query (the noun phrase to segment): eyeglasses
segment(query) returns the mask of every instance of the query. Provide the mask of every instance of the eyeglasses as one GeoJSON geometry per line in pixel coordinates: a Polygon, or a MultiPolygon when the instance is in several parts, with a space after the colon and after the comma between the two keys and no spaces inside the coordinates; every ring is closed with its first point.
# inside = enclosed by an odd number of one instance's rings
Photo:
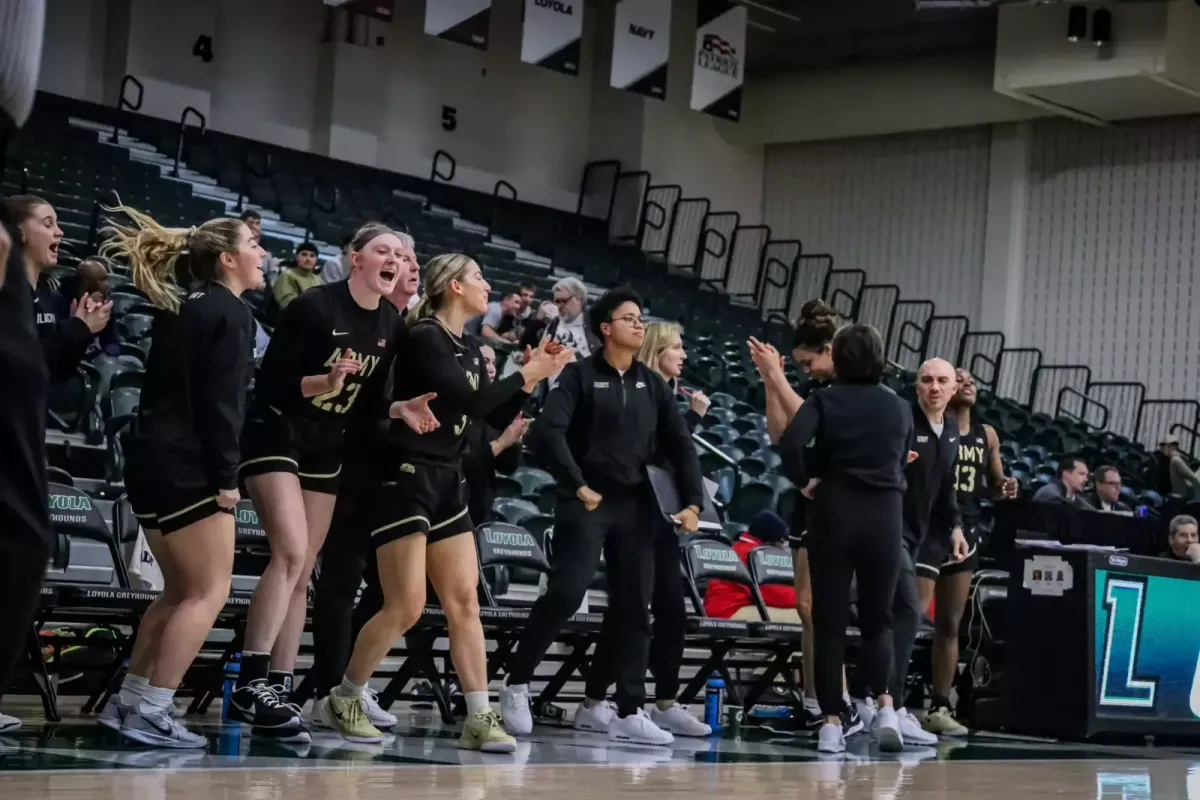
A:
{"type": "Polygon", "coordinates": [[[646,318],[636,315],[631,314],[612,318],[611,317],[611,322],[621,321],[633,327],[644,327],[647,323],[646,318]]]}

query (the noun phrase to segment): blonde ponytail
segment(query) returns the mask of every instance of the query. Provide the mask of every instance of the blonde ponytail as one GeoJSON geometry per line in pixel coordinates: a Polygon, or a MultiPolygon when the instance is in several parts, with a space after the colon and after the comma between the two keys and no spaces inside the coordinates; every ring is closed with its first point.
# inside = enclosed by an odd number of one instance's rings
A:
{"type": "Polygon", "coordinates": [[[133,225],[122,225],[109,220],[109,237],[100,248],[100,256],[129,263],[135,286],[144,293],[154,306],[173,312],[178,311],[183,293],[191,280],[220,281],[219,256],[223,253],[237,254],[240,233],[244,223],[237,219],[219,218],[189,229],[166,228],[145,213],[123,205],[104,210],[123,214],[133,225]]]}
{"type": "Polygon", "coordinates": [[[409,326],[423,319],[432,317],[444,304],[450,285],[453,281],[463,281],[468,271],[475,263],[469,256],[459,253],[445,253],[432,258],[422,270],[424,277],[424,290],[419,301],[409,313],[407,318],[409,326]]]}

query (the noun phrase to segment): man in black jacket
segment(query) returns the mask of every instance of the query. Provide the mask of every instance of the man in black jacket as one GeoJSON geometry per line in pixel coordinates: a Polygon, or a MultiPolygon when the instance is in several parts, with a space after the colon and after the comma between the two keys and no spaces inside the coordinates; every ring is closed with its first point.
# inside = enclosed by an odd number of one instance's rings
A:
{"type": "Polygon", "coordinates": [[[555,567],[546,591],[534,605],[525,631],[510,662],[507,683],[500,696],[504,726],[515,735],[526,735],[532,728],[528,685],[535,669],[564,623],[579,608],[604,552],[609,590],[606,623],[620,631],[613,644],[617,713],[607,728],[613,741],[665,745],[674,740],[643,713],[650,634],[649,608],[655,563],[653,521],[659,514],[645,470],[662,454],[673,465],[683,510],[675,517],[683,531],[695,531],[704,498],[703,482],[694,445],[667,386],[659,375],[633,358],[645,337],[640,298],[630,289],[614,289],[599,300],[590,311],[592,332],[603,340],[603,349],[564,369],[534,428],[533,451],[557,480],[561,498],[555,510],[555,567]]]}
{"type": "Polygon", "coordinates": [[[956,418],[944,412],[956,389],[955,369],[943,359],[935,358],[923,363],[918,372],[917,389],[918,401],[913,407],[914,435],[913,458],[904,471],[907,484],[903,502],[903,533],[904,545],[893,610],[895,704],[902,738],[910,745],[936,744],[938,737],[923,730],[919,722],[904,707],[905,684],[922,613],[917,590],[915,559],[926,536],[940,536],[950,540],[945,550],[956,559],[965,558],[968,550],[956,498],[954,465],[957,457],[959,430],[956,418]]]}

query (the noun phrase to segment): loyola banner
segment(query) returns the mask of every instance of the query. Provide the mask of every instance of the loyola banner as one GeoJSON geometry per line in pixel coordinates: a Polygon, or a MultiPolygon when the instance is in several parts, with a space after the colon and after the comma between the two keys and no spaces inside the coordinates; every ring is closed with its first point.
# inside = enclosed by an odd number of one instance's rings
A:
{"type": "Polygon", "coordinates": [[[665,99],[670,44],[671,0],[620,0],[616,6],[610,83],[612,87],[626,90],[657,99],[665,99]]]}
{"type": "Polygon", "coordinates": [[[486,50],[488,46],[492,0],[427,0],[424,30],[428,34],[451,41],[486,50]]]}
{"type": "Polygon", "coordinates": [[[582,40],[584,0],[525,0],[521,54],[521,61],[571,75],[578,75],[582,40]]]}
{"type": "Polygon", "coordinates": [[[744,78],[744,65],[747,17],[747,9],[728,0],[699,0],[691,102],[691,109],[735,121],[740,119],[742,89],[744,78]]]}

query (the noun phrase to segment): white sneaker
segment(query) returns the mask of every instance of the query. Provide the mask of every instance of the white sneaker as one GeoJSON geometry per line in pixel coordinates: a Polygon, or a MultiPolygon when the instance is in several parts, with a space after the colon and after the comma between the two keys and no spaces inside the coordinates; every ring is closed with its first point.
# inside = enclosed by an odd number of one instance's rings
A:
{"type": "Polygon", "coordinates": [[[381,707],[378,701],[378,695],[374,690],[364,687],[360,702],[360,706],[372,724],[380,730],[389,730],[398,723],[397,717],[381,707]]]}
{"type": "Polygon", "coordinates": [[[22,724],[21,720],[12,716],[0,713],[0,734],[13,732],[21,728],[22,724]]]}
{"type": "Polygon", "coordinates": [[[531,710],[530,692],[528,683],[519,685],[506,685],[501,688],[500,695],[500,713],[503,728],[512,736],[525,736],[532,732],[533,722],[531,710]]]}
{"type": "Polygon", "coordinates": [[[936,745],[939,740],[936,735],[923,729],[919,721],[906,709],[900,709],[897,713],[899,724],[899,729],[904,740],[912,745],[929,746],[936,745]]]}
{"type": "Polygon", "coordinates": [[[825,753],[845,753],[846,748],[842,725],[838,723],[824,723],[818,732],[818,752],[825,753]]]}
{"type": "Polygon", "coordinates": [[[899,719],[895,710],[890,707],[880,707],[873,720],[872,731],[878,743],[881,752],[900,752],[903,748],[903,737],[899,727],[899,719]]]}
{"type": "Polygon", "coordinates": [[[659,728],[641,708],[636,713],[623,718],[615,715],[608,729],[608,739],[613,742],[660,746],[668,746],[674,742],[674,735],[659,728]]]}
{"type": "Polygon", "coordinates": [[[874,698],[856,699],[852,700],[856,707],[861,721],[866,729],[870,729],[878,710],[875,699],[874,698]]]}
{"type": "Polygon", "coordinates": [[[655,706],[652,710],[650,716],[651,721],[661,729],[675,735],[686,737],[704,738],[712,734],[712,728],[698,719],[685,708],[677,704],[673,704],[664,711],[655,706]]]}
{"type": "Polygon", "coordinates": [[[614,707],[607,701],[602,701],[594,706],[590,707],[581,702],[576,711],[573,724],[575,729],[580,731],[598,733],[606,733],[610,730],[610,726],[616,715],[614,707]]]}

